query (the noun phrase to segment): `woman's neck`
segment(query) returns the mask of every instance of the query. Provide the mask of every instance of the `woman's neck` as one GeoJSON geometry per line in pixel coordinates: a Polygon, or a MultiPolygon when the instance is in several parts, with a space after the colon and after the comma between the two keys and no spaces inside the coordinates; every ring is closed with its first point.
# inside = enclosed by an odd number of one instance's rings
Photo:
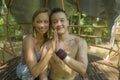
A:
{"type": "Polygon", "coordinates": [[[44,40],[44,34],[42,34],[36,33],[36,37],[37,43],[41,43],[40,44],[44,42],[45,38],[44,40]]]}
{"type": "Polygon", "coordinates": [[[41,47],[45,41],[44,36],[45,35],[36,33],[35,40],[36,38],[36,49],[39,51],[41,47]]]}

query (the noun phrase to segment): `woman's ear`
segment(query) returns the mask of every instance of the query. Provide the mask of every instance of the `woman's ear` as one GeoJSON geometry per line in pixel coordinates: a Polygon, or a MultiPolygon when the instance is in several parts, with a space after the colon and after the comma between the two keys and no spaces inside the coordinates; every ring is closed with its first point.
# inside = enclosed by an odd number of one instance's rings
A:
{"type": "Polygon", "coordinates": [[[35,24],[36,23],[32,22],[33,29],[36,30],[35,24]]]}
{"type": "Polygon", "coordinates": [[[35,23],[33,22],[32,21],[32,26],[36,27],[35,26],[35,23]]]}
{"type": "Polygon", "coordinates": [[[69,22],[69,20],[67,20],[67,24],[70,25],[69,22]]]}

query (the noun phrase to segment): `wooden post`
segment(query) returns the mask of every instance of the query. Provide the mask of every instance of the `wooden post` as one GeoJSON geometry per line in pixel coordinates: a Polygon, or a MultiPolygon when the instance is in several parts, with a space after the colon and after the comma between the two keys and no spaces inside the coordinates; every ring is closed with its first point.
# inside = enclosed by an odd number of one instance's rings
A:
{"type": "Polygon", "coordinates": [[[9,8],[12,6],[13,0],[9,0],[8,5],[9,8]]]}
{"type": "Polygon", "coordinates": [[[80,0],[77,0],[77,11],[80,12],[80,0]]]}
{"type": "Polygon", "coordinates": [[[64,0],[62,0],[62,9],[65,10],[64,5],[64,0]]]}
{"type": "Polygon", "coordinates": [[[48,8],[48,0],[45,0],[45,7],[48,8]]]}
{"type": "MultiPolygon", "coordinates": [[[[10,33],[9,20],[8,22],[9,17],[8,19],[10,12],[10,7],[7,8],[5,1],[6,0],[2,0],[2,1],[3,6],[4,14],[3,18],[6,29],[7,33],[5,34],[7,34],[7,38],[9,41],[11,49],[11,52],[15,54],[12,44],[11,37],[10,39],[11,33],[10,33]]],[[[12,1],[13,0],[11,0],[11,1],[12,1]]]]}
{"type": "Polygon", "coordinates": [[[80,20],[81,16],[80,11],[80,0],[77,0],[77,10],[79,19],[78,20],[78,25],[80,25],[80,20]]]}
{"type": "Polygon", "coordinates": [[[3,50],[2,52],[2,63],[6,62],[5,61],[5,58],[3,50]]]}

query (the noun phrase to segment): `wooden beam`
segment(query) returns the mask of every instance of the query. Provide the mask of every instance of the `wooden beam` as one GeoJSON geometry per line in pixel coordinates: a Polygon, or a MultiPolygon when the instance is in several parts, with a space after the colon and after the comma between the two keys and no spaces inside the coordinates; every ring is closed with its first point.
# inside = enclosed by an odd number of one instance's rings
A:
{"type": "Polygon", "coordinates": [[[45,7],[48,8],[48,0],[45,0],[45,7]]]}
{"type": "Polygon", "coordinates": [[[62,9],[65,10],[64,5],[64,0],[62,0],[62,9]]]}

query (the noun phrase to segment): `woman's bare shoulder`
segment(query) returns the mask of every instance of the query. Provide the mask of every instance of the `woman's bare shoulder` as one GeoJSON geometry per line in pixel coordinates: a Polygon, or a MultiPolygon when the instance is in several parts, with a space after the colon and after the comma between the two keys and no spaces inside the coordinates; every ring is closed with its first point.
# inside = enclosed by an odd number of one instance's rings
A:
{"type": "Polygon", "coordinates": [[[27,46],[34,44],[34,39],[32,35],[30,34],[31,35],[27,35],[23,40],[23,45],[29,45],[27,46]]]}
{"type": "Polygon", "coordinates": [[[24,39],[23,40],[23,41],[27,41],[33,39],[33,37],[30,33],[29,35],[26,35],[24,39]]]}

